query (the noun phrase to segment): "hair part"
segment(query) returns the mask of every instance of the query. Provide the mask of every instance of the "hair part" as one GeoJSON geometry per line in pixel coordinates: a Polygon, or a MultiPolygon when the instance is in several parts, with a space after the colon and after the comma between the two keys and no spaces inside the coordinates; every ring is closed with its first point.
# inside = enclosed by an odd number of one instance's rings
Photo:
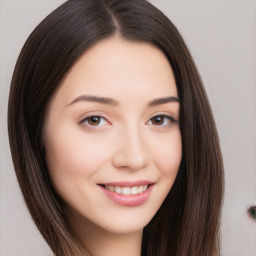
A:
{"type": "Polygon", "coordinates": [[[59,7],[43,20],[31,34],[25,44],[18,59],[13,75],[10,92],[8,110],[8,128],[11,151],[15,170],[26,204],[35,223],[44,238],[57,256],[73,256],[92,255],[82,243],[70,223],[65,213],[63,200],[57,194],[52,184],[45,159],[42,135],[45,111],[51,99],[72,66],[91,46],[104,39],[117,35],[129,41],[150,43],[161,49],[168,59],[173,70],[176,82],[180,103],[180,127],[182,138],[182,159],[178,174],[173,186],[167,197],[155,216],[143,230],[142,255],[149,256],[157,255],[162,256],[170,255],[175,256],[199,255],[214,256],[219,254],[219,226],[223,192],[223,166],[218,137],[212,113],[202,82],[191,55],[177,29],[164,14],[145,0],[70,0],[59,7]]]}

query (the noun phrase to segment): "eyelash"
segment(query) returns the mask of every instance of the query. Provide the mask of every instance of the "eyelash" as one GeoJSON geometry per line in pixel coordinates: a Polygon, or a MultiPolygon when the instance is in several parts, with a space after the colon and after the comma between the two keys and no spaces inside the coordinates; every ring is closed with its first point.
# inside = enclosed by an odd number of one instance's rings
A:
{"type": "MultiPolygon", "coordinates": [[[[150,120],[155,119],[153,118],[159,117],[164,118],[171,122],[171,124],[176,123],[177,123],[177,120],[172,116],[164,114],[158,114],[149,119],[150,120]]],[[[169,126],[171,125],[155,125],[157,126],[164,127],[169,126]]]]}
{"type": "MultiPolygon", "coordinates": [[[[102,119],[100,120],[104,119],[107,123],[111,123],[104,117],[99,115],[91,115],[89,116],[88,116],[79,121],[79,124],[89,129],[93,129],[91,130],[97,129],[101,129],[102,126],[94,125],[96,126],[88,124],[88,119],[95,117],[102,119]]],[[[160,127],[164,127],[171,126],[173,124],[178,122],[174,117],[169,115],[163,114],[158,114],[150,118],[148,122],[151,120],[151,123],[153,119],[157,117],[165,118],[164,122],[164,124],[167,118],[167,122],[170,121],[171,123],[172,124],[159,125],[155,125],[153,126],[160,127]]]]}

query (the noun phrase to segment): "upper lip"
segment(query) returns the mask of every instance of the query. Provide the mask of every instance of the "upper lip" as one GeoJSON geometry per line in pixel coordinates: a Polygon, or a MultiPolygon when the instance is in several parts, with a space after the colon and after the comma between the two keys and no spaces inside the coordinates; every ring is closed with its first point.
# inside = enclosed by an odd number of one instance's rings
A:
{"type": "Polygon", "coordinates": [[[135,181],[119,181],[103,183],[99,184],[100,185],[108,186],[112,186],[129,187],[142,186],[146,185],[150,185],[154,183],[154,182],[146,180],[139,180],[135,181]]]}

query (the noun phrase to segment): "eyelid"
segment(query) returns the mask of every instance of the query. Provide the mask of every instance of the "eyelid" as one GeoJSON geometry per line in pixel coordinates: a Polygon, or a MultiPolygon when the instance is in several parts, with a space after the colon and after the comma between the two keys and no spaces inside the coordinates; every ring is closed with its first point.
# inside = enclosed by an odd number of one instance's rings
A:
{"type": "Polygon", "coordinates": [[[92,111],[94,112],[88,112],[82,115],[83,116],[79,118],[78,124],[82,126],[83,128],[92,129],[100,129],[112,124],[109,120],[111,118],[106,117],[106,115],[104,113],[100,112],[96,112],[92,111]],[[98,117],[102,119],[106,119],[104,120],[108,123],[107,125],[95,126],[87,124],[85,124],[86,120],[87,119],[91,117],[98,117]]]}
{"type": "Polygon", "coordinates": [[[162,116],[171,117],[173,120],[178,121],[178,120],[175,116],[177,115],[169,112],[164,111],[162,112],[156,112],[153,114],[152,115],[149,119],[150,119],[157,116],[162,116]]]}
{"type": "Polygon", "coordinates": [[[104,118],[108,120],[110,119],[107,114],[101,111],[94,110],[96,111],[89,111],[85,113],[78,118],[78,122],[79,122],[89,117],[95,116],[99,116],[104,118]]]}
{"type": "MultiPolygon", "coordinates": [[[[101,112],[90,112],[83,115],[78,122],[79,124],[85,128],[93,130],[105,128],[110,125],[112,125],[112,123],[110,122],[108,117],[106,117],[104,116],[106,115],[101,112]],[[98,117],[103,119],[109,124],[105,125],[99,125],[101,126],[95,125],[95,126],[93,125],[85,124],[86,120],[87,119],[91,117],[98,117]]],[[[158,112],[160,113],[155,113],[150,117],[146,123],[146,124],[156,117],[161,116],[168,119],[171,123],[172,124],[159,125],[149,124],[157,127],[167,127],[172,125],[173,124],[178,123],[178,121],[172,114],[164,112],[158,112]]]]}
{"type": "Polygon", "coordinates": [[[83,119],[79,121],[79,123],[83,123],[86,119],[88,119],[92,117],[98,117],[105,120],[109,123],[110,123],[105,117],[98,115],[90,115],[83,118],[83,119]]]}
{"type": "MultiPolygon", "coordinates": [[[[147,123],[152,119],[156,117],[161,116],[167,118],[170,122],[174,124],[174,123],[178,123],[178,121],[172,114],[164,112],[160,112],[158,113],[154,113],[152,117],[150,117],[150,118],[147,122],[147,123]]],[[[169,125],[153,125],[156,126],[161,127],[165,127],[169,125]]]]}

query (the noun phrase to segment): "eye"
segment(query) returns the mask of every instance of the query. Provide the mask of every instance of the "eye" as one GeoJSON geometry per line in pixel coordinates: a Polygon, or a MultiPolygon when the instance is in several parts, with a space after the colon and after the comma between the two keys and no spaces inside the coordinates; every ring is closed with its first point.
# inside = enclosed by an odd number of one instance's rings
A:
{"type": "Polygon", "coordinates": [[[106,125],[109,125],[110,124],[108,120],[105,118],[101,116],[93,115],[94,116],[89,116],[85,118],[82,119],[79,123],[86,126],[91,127],[98,127],[106,125]]]}
{"type": "Polygon", "coordinates": [[[171,123],[176,123],[177,121],[174,117],[167,115],[166,115],[160,114],[162,115],[157,115],[153,117],[148,121],[150,125],[161,126],[167,126],[173,124],[171,123]]]}

